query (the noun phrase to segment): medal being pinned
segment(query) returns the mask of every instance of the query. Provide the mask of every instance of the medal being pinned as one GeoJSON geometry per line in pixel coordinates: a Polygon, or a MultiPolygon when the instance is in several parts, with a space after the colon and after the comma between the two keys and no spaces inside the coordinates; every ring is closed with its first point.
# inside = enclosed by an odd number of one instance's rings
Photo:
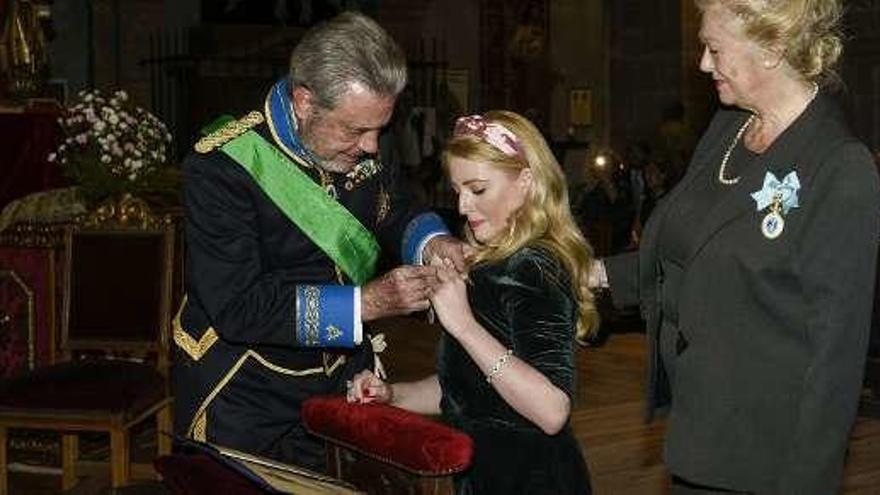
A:
{"type": "Polygon", "coordinates": [[[761,222],[761,231],[765,238],[772,240],[778,238],[783,232],[785,225],[784,216],[788,214],[791,209],[799,206],[797,192],[801,188],[797,174],[793,171],[787,174],[781,182],[773,173],[768,171],[765,176],[762,189],[751,194],[756,203],[758,212],[769,209],[761,222]]]}

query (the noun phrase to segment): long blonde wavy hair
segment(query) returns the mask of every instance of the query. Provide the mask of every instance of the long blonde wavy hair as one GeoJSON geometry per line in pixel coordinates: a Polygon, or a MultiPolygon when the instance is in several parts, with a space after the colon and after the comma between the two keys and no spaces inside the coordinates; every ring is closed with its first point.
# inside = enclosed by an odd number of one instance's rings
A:
{"type": "Polygon", "coordinates": [[[481,115],[487,122],[500,124],[515,135],[523,156],[509,156],[476,135],[468,134],[455,136],[448,141],[443,153],[443,164],[448,174],[448,163],[453,157],[490,164],[495,167],[516,172],[528,168],[533,178],[529,196],[509,220],[507,229],[489,242],[478,243],[469,227],[465,225],[465,234],[474,251],[468,260],[470,265],[503,260],[527,245],[544,247],[557,256],[570,274],[573,293],[578,304],[577,340],[583,342],[598,327],[598,316],[592,292],[588,289],[588,277],[593,257],[593,250],[576,225],[570,210],[568,193],[564,174],[538,129],[527,119],[513,112],[495,110],[481,115]]]}

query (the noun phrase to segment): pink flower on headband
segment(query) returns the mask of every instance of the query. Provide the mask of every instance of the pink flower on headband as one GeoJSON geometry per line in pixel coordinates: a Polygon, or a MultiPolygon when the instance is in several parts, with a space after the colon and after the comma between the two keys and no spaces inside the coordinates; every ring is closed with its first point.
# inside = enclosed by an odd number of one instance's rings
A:
{"type": "Polygon", "coordinates": [[[506,155],[512,157],[516,156],[524,158],[519,141],[514,133],[502,125],[494,122],[488,122],[482,115],[461,116],[456,122],[453,134],[454,137],[469,135],[475,136],[491,145],[506,155]]]}

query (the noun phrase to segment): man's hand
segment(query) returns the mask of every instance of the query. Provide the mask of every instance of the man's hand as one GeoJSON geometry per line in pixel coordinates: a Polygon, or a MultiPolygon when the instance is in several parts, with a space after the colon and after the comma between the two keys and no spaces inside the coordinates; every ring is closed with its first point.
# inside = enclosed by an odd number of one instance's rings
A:
{"type": "Polygon", "coordinates": [[[435,256],[441,259],[449,259],[454,264],[455,268],[459,273],[463,273],[466,269],[464,250],[464,244],[458,239],[449,235],[440,235],[431,239],[426,245],[422,254],[422,260],[430,260],[435,256]]]}
{"type": "Polygon", "coordinates": [[[429,266],[401,266],[390,271],[363,286],[361,292],[361,311],[362,321],[370,321],[384,317],[407,314],[428,309],[429,305],[428,299],[439,282],[437,276],[437,267],[429,266]]]}

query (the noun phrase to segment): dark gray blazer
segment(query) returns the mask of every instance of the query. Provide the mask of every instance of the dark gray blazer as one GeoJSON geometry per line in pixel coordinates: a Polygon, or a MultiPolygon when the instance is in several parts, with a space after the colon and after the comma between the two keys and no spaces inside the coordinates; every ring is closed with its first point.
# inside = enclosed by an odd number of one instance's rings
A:
{"type": "Polygon", "coordinates": [[[708,166],[713,181],[724,152],[748,115],[735,109],[718,112],[696,149],[687,174],[656,209],[644,231],[640,252],[605,260],[613,297],[617,304],[640,304],[648,325],[649,359],[648,410],[670,407],[665,456],[672,473],[698,483],[765,494],[822,495],[837,493],[847,442],[856,411],[869,332],[880,224],[880,186],[872,156],[848,129],[835,102],[821,93],[797,120],[742,174],[740,184],[728,187],[693,232],[699,247],[682,268],[674,303],[678,311],[676,356],[661,361],[657,346],[661,327],[667,329],[659,303],[666,288],[658,267],[657,246],[665,222],[675,222],[669,206],[685,195],[698,172],[708,166]],[[750,193],[760,189],[768,169],[781,180],[789,171],[796,171],[801,183],[800,206],[786,214],[783,234],[773,241],[763,237],[759,225],[767,210],[758,212],[750,193]]]}

